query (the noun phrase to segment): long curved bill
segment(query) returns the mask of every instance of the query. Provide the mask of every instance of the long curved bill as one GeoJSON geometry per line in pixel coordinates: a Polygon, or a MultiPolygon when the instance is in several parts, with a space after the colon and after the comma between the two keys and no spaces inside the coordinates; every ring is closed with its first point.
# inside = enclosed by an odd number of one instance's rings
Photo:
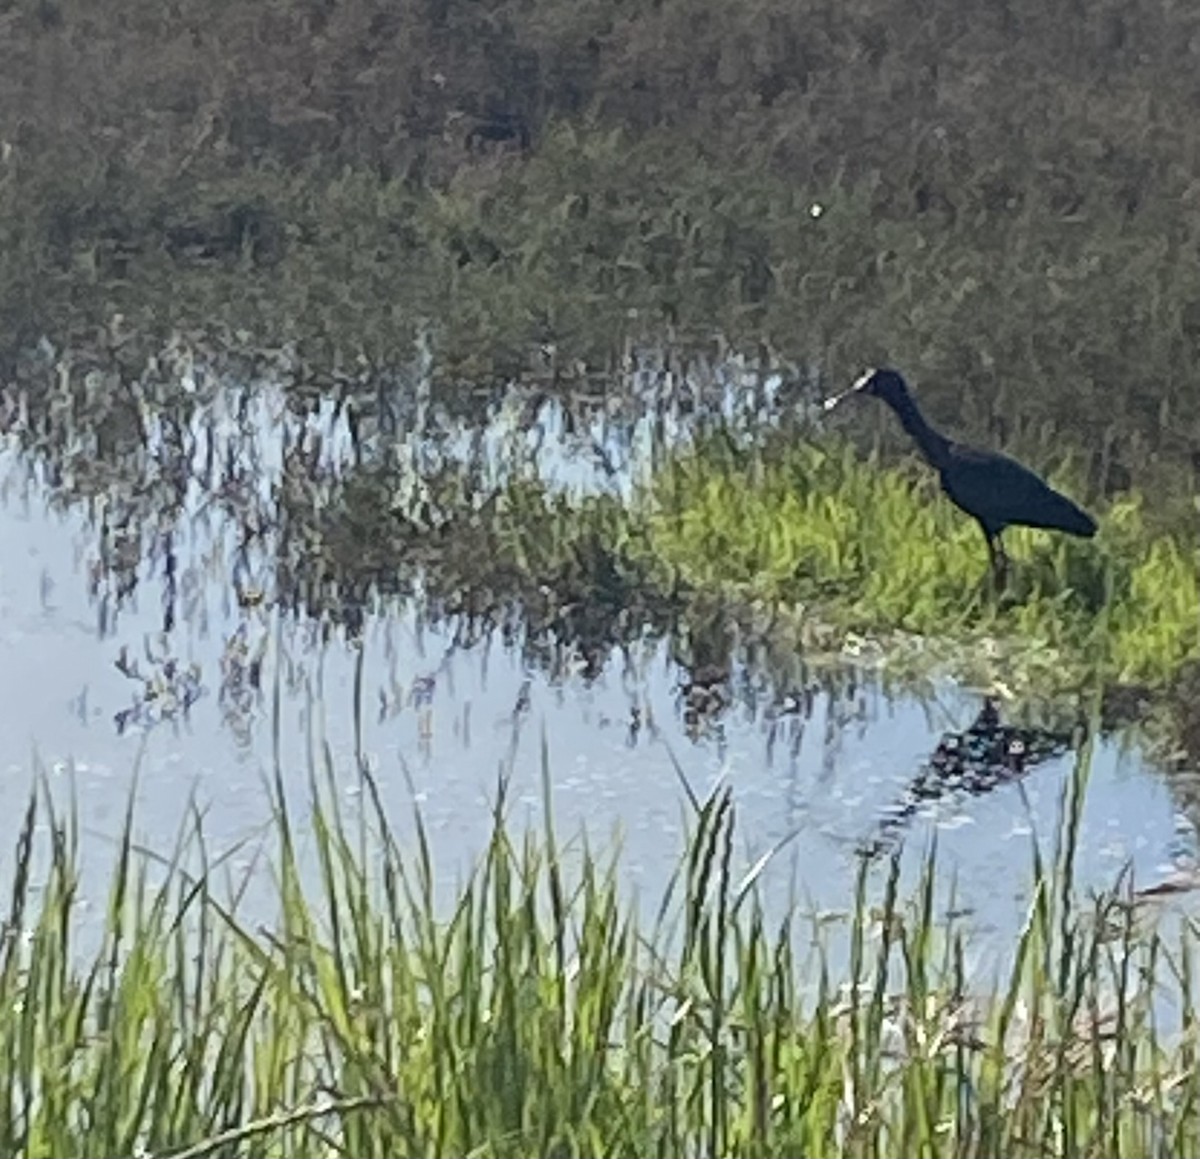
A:
{"type": "Polygon", "coordinates": [[[868,369],[856,379],[849,388],[825,400],[822,405],[825,411],[829,411],[833,409],[849,397],[865,387],[874,374],[874,369],[868,369]]]}

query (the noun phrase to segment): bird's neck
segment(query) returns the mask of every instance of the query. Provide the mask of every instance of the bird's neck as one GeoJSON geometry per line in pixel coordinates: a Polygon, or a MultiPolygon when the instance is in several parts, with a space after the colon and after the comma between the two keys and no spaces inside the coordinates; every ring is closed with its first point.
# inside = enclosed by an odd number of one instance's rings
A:
{"type": "Polygon", "coordinates": [[[911,397],[905,397],[894,402],[893,407],[902,426],[913,439],[924,456],[933,467],[940,469],[948,461],[950,442],[930,426],[922,415],[911,397]]]}

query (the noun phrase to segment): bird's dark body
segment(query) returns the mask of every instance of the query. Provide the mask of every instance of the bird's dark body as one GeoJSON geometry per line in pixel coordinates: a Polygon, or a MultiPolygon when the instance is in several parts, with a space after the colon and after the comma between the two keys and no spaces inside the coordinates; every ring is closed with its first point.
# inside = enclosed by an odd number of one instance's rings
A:
{"type": "Polygon", "coordinates": [[[1022,464],[1005,455],[954,442],[930,427],[915,404],[901,375],[894,370],[880,369],[865,373],[850,390],[825,404],[830,407],[852,393],[864,393],[881,399],[891,407],[928,462],[938,471],[943,491],[962,510],[975,518],[983,529],[996,578],[1002,583],[1007,563],[999,535],[1006,527],[1016,525],[1062,531],[1076,536],[1091,537],[1096,533],[1096,524],[1092,517],[1022,464]]]}
{"type": "Polygon", "coordinates": [[[978,520],[989,534],[997,536],[1006,526],[1017,525],[1061,531],[1088,538],[1095,533],[1096,525],[1089,515],[1023,465],[1007,456],[951,442],[946,462],[938,467],[942,488],[958,507],[978,520]]]}

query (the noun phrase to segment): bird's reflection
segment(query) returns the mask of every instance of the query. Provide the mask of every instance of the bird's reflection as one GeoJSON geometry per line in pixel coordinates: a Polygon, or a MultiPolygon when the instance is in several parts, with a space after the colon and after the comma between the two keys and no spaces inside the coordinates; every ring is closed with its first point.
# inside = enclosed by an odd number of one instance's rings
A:
{"type": "Polygon", "coordinates": [[[987,697],[973,723],[963,732],[945,732],[928,761],[922,766],[898,800],[889,807],[871,835],[859,845],[860,855],[871,859],[892,851],[901,841],[907,827],[917,812],[946,798],[963,794],[979,796],[1018,779],[1037,765],[1062,755],[1072,747],[1071,735],[1032,727],[1024,728],[1001,723],[998,701],[987,697]]]}

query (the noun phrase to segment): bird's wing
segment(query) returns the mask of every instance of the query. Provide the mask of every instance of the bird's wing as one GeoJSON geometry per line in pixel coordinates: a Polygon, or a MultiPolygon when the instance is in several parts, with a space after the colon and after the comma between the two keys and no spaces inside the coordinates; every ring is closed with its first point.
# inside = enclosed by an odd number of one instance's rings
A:
{"type": "Polygon", "coordinates": [[[952,444],[950,462],[942,474],[947,490],[955,501],[988,523],[998,526],[1007,524],[1058,525],[1061,505],[1074,507],[1031,470],[1015,460],[998,452],[980,450],[960,444],[952,444]]]}
{"type": "Polygon", "coordinates": [[[950,463],[945,473],[947,488],[953,497],[969,509],[987,515],[990,521],[1000,523],[1019,523],[1036,514],[1047,498],[1056,492],[1022,463],[997,451],[984,451],[955,442],[950,450],[950,463]]]}

